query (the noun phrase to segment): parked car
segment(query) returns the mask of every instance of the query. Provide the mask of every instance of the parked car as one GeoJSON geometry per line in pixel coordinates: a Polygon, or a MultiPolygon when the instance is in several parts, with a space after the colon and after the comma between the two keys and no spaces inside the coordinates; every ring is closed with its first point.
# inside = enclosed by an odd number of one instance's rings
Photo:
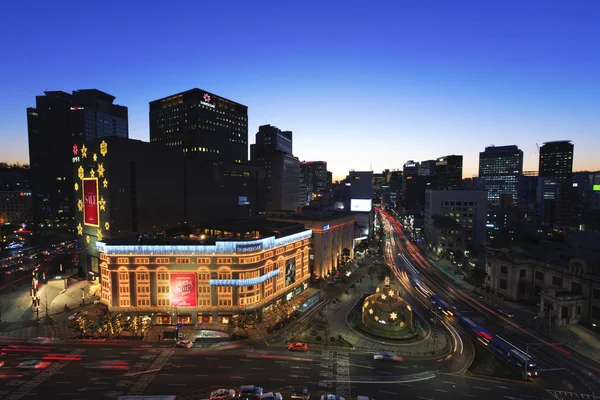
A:
{"type": "Polygon", "coordinates": [[[176,342],[176,346],[182,348],[187,348],[189,349],[193,347],[193,343],[189,340],[185,339],[184,340],[180,340],[176,342]]]}
{"type": "Polygon", "coordinates": [[[303,351],[303,352],[308,350],[308,345],[302,342],[293,342],[295,343],[290,343],[288,346],[288,350],[291,351],[303,351]]]}
{"type": "Polygon", "coordinates": [[[376,360],[393,361],[403,361],[402,357],[399,356],[394,353],[388,352],[379,352],[374,354],[373,358],[376,360]]]}
{"type": "Polygon", "coordinates": [[[43,369],[47,367],[52,363],[38,360],[28,360],[30,361],[25,361],[17,365],[17,368],[30,369],[43,369]]]}
{"type": "Polygon", "coordinates": [[[210,394],[210,400],[228,400],[233,399],[237,396],[234,389],[221,388],[214,391],[210,394]]]}
{"type": "Polygon", "coordinates": [[[258,400],[262,399],[263,392],[262,388],[255,385],[242,385],[238,392],[238,398],[245,400],[258,400]]]}

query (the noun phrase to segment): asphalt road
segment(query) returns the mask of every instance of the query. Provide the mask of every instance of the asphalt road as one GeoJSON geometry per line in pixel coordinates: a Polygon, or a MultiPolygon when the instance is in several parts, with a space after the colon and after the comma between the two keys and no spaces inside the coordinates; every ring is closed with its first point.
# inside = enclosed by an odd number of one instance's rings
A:
{"type": "Polygon", "coordinates": [[[167,343],[139,345],[107,343],[103,344],[69,343],[27,348],[13,342],[16,347],[7,351],[5,366],[1,368],[0,383],[0,398],[7,400],[26,399],[55,399],[59,394],[61,399],[99,399],[116,398],[122,395],[177,395],[180,400],[204,399],[217,387],[237,388],[243,384],[256,384],[268,391],[278,391],[288,398],[293,387],[308,387],[313,395],[336,392],[348,399],[358,395],[366,395],[377,399],[388,398],[402,398],[428,400],[463,398],[467,399],[538,400],[554,398],[550,394],[531,384],[497,382],[444,374],[436,371],[439,367],[435,361],[419,361],[389,362],[374,360],[370,354],[336,351],[309,350],[305,353],[291,353],[279,348],[257,349],[241,346],[224,345],[218,348],[206,348],[178,349],[167,343]],[[72,361],[53,361],[45,370],[18,370],[15,365],[29,359],[39,359],[44,355],[57,354],[70,357],[72,361]],[[130,369],[93,369],[103,361],[126,363],[130,369]]]}
{"type": "MultiPolygon", "coordinates": [[[[416,269],[420,279],[424,282],[437,294],[466,314],[473,320],[494,334],[498,334],[504,338],[519,345],[528,344],[532,358],[537,362],[539,373],[537,383],[546,389],[557,391],[569,391],[593,395],[600,392],[600,366],[595,362],[580,355],[569,351],[538,332],[517,322],[520,318],[509,319],[499,314],[495,309],[472,293],[467,293],[426,260],[423,256],[407,249],[399,239],[399,235],[394,231],[392,242],[394,246],[393,254],[397,264],[406,266],[407,274],[416,269]],[[403,254],[406,258],[396,256],[399,253],[403,254]],[[406,259],[410,262],[411,266],[407,266],[406,259]]],[[[446,321],[457,329],[461,329],[453,317],[443,317],[446,321]]],[[[468,341],[466,333],[463,337],[468,341]]]]}

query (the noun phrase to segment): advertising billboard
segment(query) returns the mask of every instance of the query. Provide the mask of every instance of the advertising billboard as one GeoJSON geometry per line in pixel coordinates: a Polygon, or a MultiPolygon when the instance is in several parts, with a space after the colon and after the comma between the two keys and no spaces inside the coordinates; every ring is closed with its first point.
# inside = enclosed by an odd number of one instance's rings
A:
{"type": "Polygon", "coordinates": [[[84,205],[83,209],[84,219],[84,224],[87,225],[95,226],[95,227],[99,226],[99,218],[98,195],[98,184],[97,179],[93,178],[94,179],[84,179],[82,183],[83,183],[83,201],[84,205]]]}
{"type": "Polygon", "coordinates": [[[600,184],[594,184],[593,187],[593,191],[600,191],[600,184]]]}
{"type": "Polygon", "coordinates": [[[372,200],[370,199],[351,199],[351,207],[350,207],[352,212],[370,212],[372,208],[372,200]]]}
{"type": "Polygon", "coordinates": [[[293,257],[287,260],[286,261],[286,269],[285,286],[291,285],[295,282],[296,274],[295,261],[296,263],[295,257],[293,257]]]}
{"type": "Polygon", "coordinates": [[[170,290],[171,306],[196,306],[196,273],[170,273],[170,290]]]}

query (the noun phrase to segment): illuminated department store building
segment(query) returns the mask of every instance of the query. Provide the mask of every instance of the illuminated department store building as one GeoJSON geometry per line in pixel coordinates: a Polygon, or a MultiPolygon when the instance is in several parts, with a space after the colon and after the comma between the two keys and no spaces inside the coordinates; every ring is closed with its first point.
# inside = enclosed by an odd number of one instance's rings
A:
{"type": "Polygon", "coordinates": [[[308,287],[309,273],[309,255],[312,232],[301,224],[264,220],[251,220],[226,227],[222,225],[196,227],[190,238],[153,238],[117,239],[98,243],[101,288],[101,301],[113,312],[138,313],[152,316],[154,324],[228,323],[230,317],[244,311],[254,311],[260,314],[275,302],[288,301],[308,287]]]}

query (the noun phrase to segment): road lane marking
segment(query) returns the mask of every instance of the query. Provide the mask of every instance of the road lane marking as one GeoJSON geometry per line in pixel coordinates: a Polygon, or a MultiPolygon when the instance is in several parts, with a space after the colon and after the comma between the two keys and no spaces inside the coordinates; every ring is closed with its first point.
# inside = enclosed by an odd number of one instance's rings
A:
{"type": "Polygon", "coordinates": [[[205,374],[198,374],[194,376],[201,377],[209,377],[209,375],[205,374]]]}
{"type": "Polygon", "coordinates": [[[220,365],[219,367],[218,365],[218,368],[225,369],[231,369],[234,367],[232,366],[224,366],[220,365]]]}
{"type": "Polygon", "coordinates": [[[394,368],[403,369],[407,369],[410,367],[404,366],[393,366],[394,368]]]}
{"type": "Polygon", "coordinates": [[[375,367],[371,366],[356,364],[348,364],[353,367],[364,368],[371,369],[375,369],[375,367]]]}
{"type": "Polygon", "coordinates": [[[384,393],[393,395],[397,395],[397,392],[383,391],[385,390],[379,390],[380,393],[384,393]]]}
{"type": "Polygon", "coordinates": [[[269,378],[270,380],[277,381],[286,381],[286,379],[280,378],[269,378]]]}
{"type": "Polygon", "coordinates": [[[418,398],[421,400],[434,400],[430,398],[420,397],[418,398]]]}
{"type": "Polygon", "coordinates": [[[441,383],[450,384],[454,385],[454,383],[449,381],[441,381],[441,383]]]}
{"type": "MultiPolygon", "coordinates": [[[[154,372],[159,371],[162,369],[160,368],[150,370],[137,372],[124,374],[123,376],[133,376],[150,373],[154,372]]],[[[164,374],[162,375],[166,375],[168,374],[164,374]]]]}
{"type": "Polygon", "coordinates": [[[253,367],[253,368],[250,369],[252,370],[265,370],[265,368],[257,368],[253,367]]]}
{"type": "Polygon", "coordinates": [[[185,386],[188,384],[184,383],[169,383],[170,386],[185,386]]]}
{"type": "Polygon", "coordinates": [[[474,388],[476,388],[484,390],[488,390],[488,391],[492,389],[489,388],[477,386],[474,386],[474,388]]]}
{"type": "Polygon", "coordinates": [[[197,367],[197,365],[188,364],[186,365],[182,365],[182,367],[197,367]]]}
{"type": "Polygon", "coordinates": [[[448,390],[434,389],[435,391],[442,392],[446,393],[447,391],[448,390]]]}
{"type": "Polygon", "coordinates": [[[62,381],[58,381],[55,383],[60,384],[71,384],[71,382],[62,381]]]}
{"type": "Polygon", "coordinates": [[[244,377],[240,376],[232,376],[229,378],[234,379],[244,379],[244,377]]]}
{"type": "Polygon", "coordinates": [[[218,358],[210,357],[205,357],[206,360],[218,360],[218,358]]]}
{"type": "Polygon", "coordinates": [[[463,395],[467,397],[471,397],[476,398],[477,396],[469,394],[467,394],[463,393],[463,395]]]}

